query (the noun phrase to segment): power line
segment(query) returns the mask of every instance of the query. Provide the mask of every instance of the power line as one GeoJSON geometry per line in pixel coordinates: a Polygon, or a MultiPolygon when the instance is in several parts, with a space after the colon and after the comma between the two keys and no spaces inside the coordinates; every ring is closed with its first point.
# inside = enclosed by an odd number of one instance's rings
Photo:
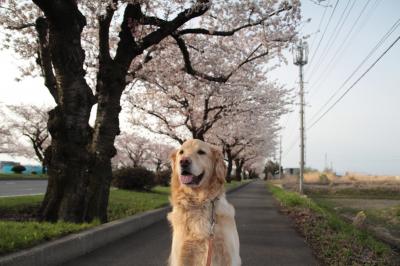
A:
{"type": "MultiPolygon", "coordinates": [[[[319,32],[320,29],[325,18],[326,13],[328,6],[329,8],[330,1],[331,0],[329,0],[327,4],[324,8],[324,11],[322,16],[321,17],[319,24],[317,28],[317,32],[319,32]]],[[[310,50],[312,50],[316,37],[316,35],[314,35],[313,39],[310,44],[310,50]]]]}
{"type": "Polygon", "coordinates": [[[329,111],[333,109],[336,104],[340,102],[357,83],[374,67],[383,57],[400,39],[400,36],[398,36],[392,44],[380,55],[366,71],[364,71],[362,75],[345,91],[329,108],[314,122],[313,122],[307,130],[309,130],[315,126],[329,111]]]}
{"type": "Polygon", "coordinates": [[[286,156],[295,146],[298,143],[299,137],[297,134],[296,136],[292,141],[289,146],[283,153],[283,157],[287,157],[286,156]]]}
{"type": "MultiPolygon", "coordinates": [[[[335,52],[333,56],[329,62],[316,80],[315,85],[310,88],[309,91],[313,90],[320,83],[320,81],[327,80],[322,78],[325,76],[325,77],[330,74],[334,67],[337,62],[337,60],[339,57],[339,52],[340,54],[348,48],[347,43],[348,40],[351,35],[356,27],[361,17],[364,13],[371,0],[368,0],[363,7],[360,12],[356,19],[353,23],[350,30],[347,33],[344,39],[338,47],[335,52]]],[[[313,95],[317,92],[315,91],[314,91],[313,95]]]]}
{"type": "Polygon", "coordinates": [[[338,32],[339,33],[347,19],[356,1],[347,1],[347,3],[340,16],[325,46],[318,59],[316,64],[314,64],[312,70],[309,71],[310,75],[309,74],[308,80],[311,80],[314,74],[318,71],[322,61],[326,58],[326,56],[333,45],[337,39],[338,38],[332,39],[337,36],[338,32]],[[348,10],[350,2],[352,2],[352,4],[348,10]]]}
{"type": "Polygon", "coordinates": [[[318,43],[317,47],[314,51],[313,56],[312,54],[310,61],[309,59],[309,64],[311,64],[312,63],[315,56],[318,50],[325,35],[329,26],[333,16],[336,10],[337,6],[339,2],[339,0],[337,0],[330,16],[328,20],[328,22],[325,27],[324,31],[318,43]]]}
{"type": "Polygon", "coordinates": [[[400,17],[384,35],[380,40],[373,48],[364,59],[356,68],[350,75],[341,85],[331,96],[320,108],[312,117],[311,120],[318,116],[319,113],[323,110],[325,106],[327,106],[340,91],[350,80],[357,72],[366,62],[375,52],[376,50],[380,48],[390,35],[399,27],[400,23],[400,17]]]}

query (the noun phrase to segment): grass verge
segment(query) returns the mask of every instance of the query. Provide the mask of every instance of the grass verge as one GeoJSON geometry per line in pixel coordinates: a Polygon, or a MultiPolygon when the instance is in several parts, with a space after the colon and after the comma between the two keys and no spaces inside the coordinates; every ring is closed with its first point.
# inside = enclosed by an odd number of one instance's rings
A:
{"type": "MultiPolygon", "coordinates": [[[[43,194],[33,196],[25,196],[0,198],[0,219],[7,219],[0,222],[0,255],[12,252],[39,244],[40,243],[72,233],[93,227],[99,224],[98,222],[87,224],[74,224],[62,222],[54,223],[39,223],[35,221],[35,215],[43,198],[43,194]]],[[[108,214],[109,220],[111,221],[127,217],[145,211],[162,207],[168,205],[169,201],[170,188],[158,186],[149,192],[144,192],[121,190],[118,189],[110,191],[108,214]]],[[[227,190],[237,187],[243,182],[233,181],[225,186],[227,190]]]]}
{"type": "MultiPolygon", "coordinates": [[[[16,251],[39,244],[43,242],[96,226],[98,222],[87,224],[75,224],[62,222],[54,223],[40,223],[35,221],[35,215],[44,195],[38,195],[36,196],[28,196],[0,198],[0,219],[8,219],[0,222],[0,255],[16,251]]],[[[168,204],[169,188],[163,187],[156,187],[152,192],[141,192],[121,190],[111,190],[110,195],[108,211],[108,215],[110,221],[126,217],[141,212],[161,207],[168,204]]]]}
{"type": "Polygon", "coordinates": [[[154,188],[151,192],[142,192],[122,190],[111,190],[110,195],[108,210],[108,216],[110,221],[119,219],[133,215],[137,213],[142,212],[149,210],[159,208],[168,205],[169,201],[169,187],[161,187],[159,186],[154,188]]]}
{"type": "Polygon", "coordinates": [[[311,199],[294,192],[289,192],[282,189],[271,184],[267,184],[268,188],[280,203],[283,211],[289,215],[294,221],[298,230],[305,238],[307,242],[314,251],[314,255],[321,261],[323,265],[399,265],[398,257],[394,253],[388,246],[376,240],[366,232],[358,229],[342,220],[333,212],[319,205],[311,199]]]}
{"type": "Polygon", "coordinates": [[[92,227],[99,223],[83,224],[77,224],[61,222],[55,223],[24,222],[6,221],[0,221],[0,255],[36,245],[45,241],[57,238],[65,235],[92,227]]]}
{"type": "Polygon", "coordinates": [[[48,179],[47,175],[43,174],[25,174],[7,173],[0,173],[0,180],[46,180],[48,179]]]}

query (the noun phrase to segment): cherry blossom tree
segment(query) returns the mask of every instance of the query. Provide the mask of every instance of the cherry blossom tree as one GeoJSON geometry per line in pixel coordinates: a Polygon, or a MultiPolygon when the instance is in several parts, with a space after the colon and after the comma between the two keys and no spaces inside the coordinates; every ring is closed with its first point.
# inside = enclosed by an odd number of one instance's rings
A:
{"type": "Polygon", "coordinates": [[[148,153],[149,151],[149,161],[148,159],[149,164],[154,165],[155,172],[158,173],[161,171],[166,170],[170,168],[170,159],[169,157],[174,148],[173,146],[161,143],[151,142],[150,141],[148,153]]]}
{"type": "Polygon", "coordinates": [[[234,163],[235,165],[235,178],[241,180],[242,171],[244,166],[247,162],[268,157],[274,151],[276,143],[276,134],[279,130],[278,121],[280,116],[288,111],[287,106],[291,101],[286,95],[288,91],[281,88],[278,90],[273,86],[261,93],[264,96],[260,99],[269,99],[269,101],[258,101],[254,100],[249,110],[238,115],[227,117],[219,122],[215,126],[209,133],[208,138],[213,142],[222,145],[228,165],[227,180],[232,180],[231,173],[234,163]]]}
{"type": "Polygon", "coordinates": [[[0,128],[0,154],[6,154],[11,152],[10,143],[11,134],[10,133],[8,129],[4,128],[0,128]]]}
{"type": "Polygon", "coordinates": [[[111,158],[117,153],[113,142],[120,131],[119,126],[120,100],[124,89],[136,80],[136,75],[160,71],[152,63],[153,59],[163,52],[174,58],[178,56],[172,49],[177,46],[182,59],[168,67],[176,73],[171,79],[179,75],[177,71],[182,68],[188,75],[215,82],[228,82],[242,66],[268,54],[269,39],[277,42],[293,38],[299,15],[299,0],[261,1],[257,0],[235,1],[182,0],[178,1],[133,1],[103,0],[99,1],[41,0],[26,1],[6,0],[0,4],[0,23],[5,35],[3,47],[12,49],[26,61],[21,65],[24,75],[34,74],[43,76],[45,85],[53,97],[56,107],[49,112],[48,128],[51,135],[51,145],[47,154],[49,182],[46,194],[40,210],[40,218],[49,221],[63,220],[75,222],[92,221],[95,217],[105,222],[111,176],[111,158]],[[228,57],[219,57],[218,52],[198,51],[204,56],[192,57],[197,44],[211,42],[211,47],[221,51],[228,42],[244,43],[228,53],[228,57]],[[93,129],[88,123],[92,107],[97,104],[96,120],[93,129]],[[231,69],[219,69],[217,64],[227,60],[237,64],[231,69]]]}
{"type": "Polygon", "coordinates": [[[143,137],[136,133],[130,133],[122,132],[116,139],[115,145],[117,149],[117,155],[113,157],[113,163],[116,168],[123,167],[136,167],[143,166],[141,167],[151,168],[158,172],[165,169],[169,167],[169,155],[173,148],[172,146],[165,144],[143,137]]]}
{"type": "Polygon", "coordinates": [[[9,154],[21,156],[29,158],[35,158],[43,165],[43,173],[45,173],[46,164],[45,161],[45,152],[50,144],[50,137],[47,129],[48,111],[50,108],[44,106],[26,105],[14,106],[16,105],[8,105],[6,108],[8,113],[6,121],[3,125],[9,132],[10,137],[8,145],[13,147],[9,152],[9,154]]]}
{"type": "Polygon", "coordinates": [[[116,139],[115,145],[117,150],[117,154],[113,159],[115,165],[117,165],[117,168],[122,167],[136,167],[143,166],[149,159],[150,153],[149,155],[148,146],[149,140],[143,137],[133,134],[121,133],[116,139]]]}

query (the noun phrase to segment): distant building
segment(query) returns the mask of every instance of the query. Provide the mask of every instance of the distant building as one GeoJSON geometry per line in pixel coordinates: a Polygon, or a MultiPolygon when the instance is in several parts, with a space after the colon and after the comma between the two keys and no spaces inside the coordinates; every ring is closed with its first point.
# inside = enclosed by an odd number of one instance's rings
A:
{"type": "Polygon", "coordinates": [[[9,161],[0,161],[0,172],[3,173],[10,173],[10,169],[14,166],[19,164],[19,162],[9,161]]]}
{"type": "MultiPolygon", "coordinates": [[[[0,173],[13,173],[12,169],[15,165],[19,165],[20,164],[19,162],[9,161],[0,161],[0,173]]],[[[29,174],[36,173],[41,175],[43,167],[39,165],[22,165],[27,169],[22,173],[29,174]]]]}
{"type": "Polygon", "coordinates": [[[300,173],[300,168],[284,168],[283,170],[283,174],[286,175],[299,175],[300,173]]]}

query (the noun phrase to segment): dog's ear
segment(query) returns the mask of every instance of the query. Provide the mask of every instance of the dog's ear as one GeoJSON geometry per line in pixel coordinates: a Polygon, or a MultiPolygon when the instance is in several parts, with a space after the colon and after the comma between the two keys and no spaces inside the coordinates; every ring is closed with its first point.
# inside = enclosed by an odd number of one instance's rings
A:
{"type": "Polygon", "coordinates": [[[224,157],[222,152],[217,148],[216,147],[212,147],[212,150],[214,158],[214,174],[218,180],[219,181],[222,183],[226,182],[225,181],[227,169],[224,161],[224,157]]]}
{"type": "Polygon", "coordinates": [[[176,156],[178,149],[175,149],[171,151],[170,154],[169,158],[170,158],[171,165],[171,169],[174,169],[175,164],[176,156]]]}

